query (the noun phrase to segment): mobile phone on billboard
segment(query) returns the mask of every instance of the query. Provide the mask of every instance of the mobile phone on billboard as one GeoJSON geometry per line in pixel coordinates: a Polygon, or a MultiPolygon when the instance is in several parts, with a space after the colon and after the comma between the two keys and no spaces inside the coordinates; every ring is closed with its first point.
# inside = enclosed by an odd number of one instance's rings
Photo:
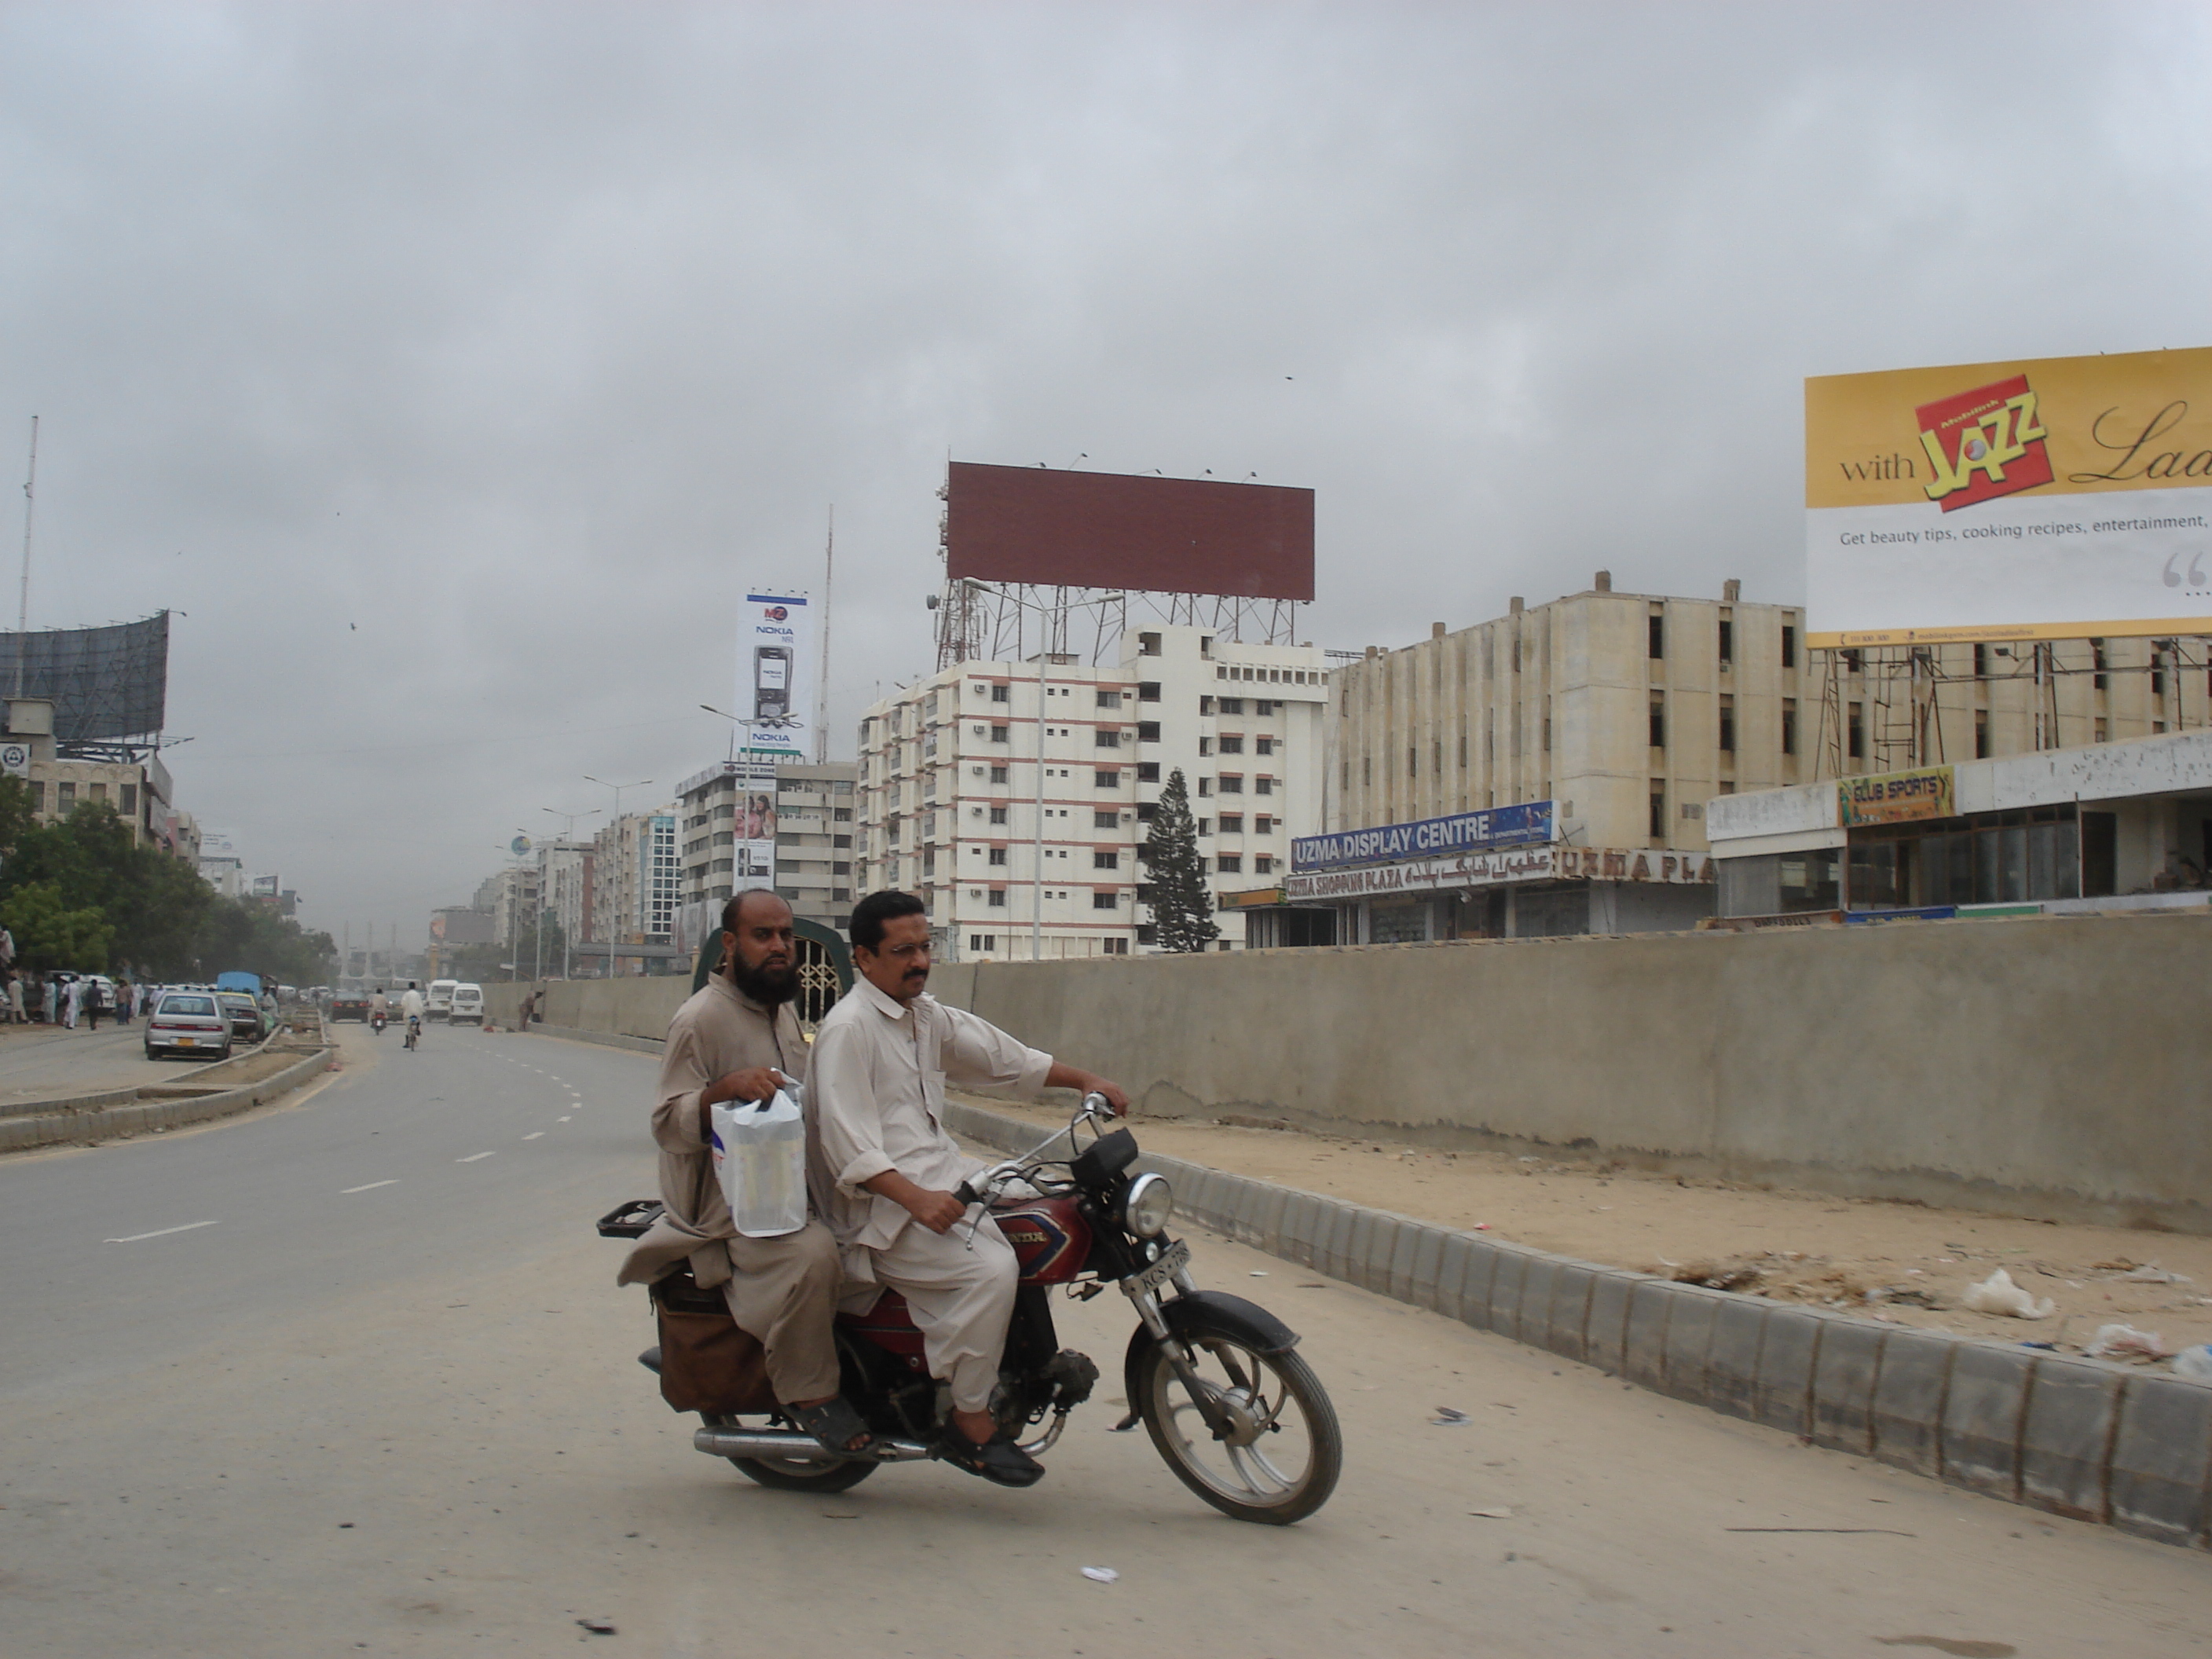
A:
{"type": "Polygon", "coordinates": [[[765,646],[756,647],[754,653],[755,719],[763,720],[788,719],[791,708],[790,684],[792,653],[788,647],[765,646]]]}

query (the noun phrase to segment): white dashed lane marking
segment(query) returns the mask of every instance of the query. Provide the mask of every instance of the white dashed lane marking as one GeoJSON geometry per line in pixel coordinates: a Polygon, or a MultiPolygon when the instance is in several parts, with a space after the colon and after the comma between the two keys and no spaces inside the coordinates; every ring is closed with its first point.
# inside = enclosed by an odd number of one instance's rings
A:
{"type": "Polygon", "coordinates": [[[373,1190],[397,1183],[398,1177],[369,1183],[351,1188],[343,1189],[340,1195],[348,1195],[373,1190]]]}
{"type": "Polygon", "coordinates": [[[556,1121],[561,1122],[565,1122],[572,1121],[570,1116],[563,1115],[556,1121]]]}
{"type": "Polygon", "coordinates": [[[108,1239],[103,1242],[112,1243],[126,1243],[138,1242],[219,1224],[219,1220],[209,1220],[172,1227],[125,1237],[108,1239]]]}
{"type": "Polygon", "coordinates": [[[534,1132],[522,1137],[522,1140],[528,1141],[541,1138],[544,1132],[534,1132]]]}
{"type": "Polygon", "coordinates": [[[494,1156],[495,1152],[492,1151],[488,1151],[455,1159],[457,1164],[468,1164],[494,1156]]]}

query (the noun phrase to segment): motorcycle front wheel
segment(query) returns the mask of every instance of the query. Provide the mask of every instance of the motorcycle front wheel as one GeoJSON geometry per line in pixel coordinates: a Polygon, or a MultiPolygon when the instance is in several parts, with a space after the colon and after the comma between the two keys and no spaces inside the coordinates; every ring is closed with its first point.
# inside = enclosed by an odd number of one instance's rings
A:
{"type": "Polygon", "coordinates": [[[732,1457],[728,1461],[748,1478],[763,1486],[776,1490],[823,1493],[841,1492],[854,1486],[881,1467],[878,1462],[850,1460],[822,1461],[777,1458],[732,1457]]]}
{"type": "Polygon", "coordinates": [[[1286,1526],[1316,1512],[1332,1494],[1341,1470],[1342,1437],[1332,1402],[1314,1372],[1296,1352],[1260,1353],[1225,1332],[1200,1328],[1186,1332],[1195,1382],[1231,1419],[1230,1434],[1218,1439],[1188,1386],[1176,1373],[1165,1345],[1154,1344],[1138,1362],[1138,1397],[1129,1402],[1140,1413],[1154,1445],[1178,1478],[1204,1501],[1234,1519],[1286,1526]]]}

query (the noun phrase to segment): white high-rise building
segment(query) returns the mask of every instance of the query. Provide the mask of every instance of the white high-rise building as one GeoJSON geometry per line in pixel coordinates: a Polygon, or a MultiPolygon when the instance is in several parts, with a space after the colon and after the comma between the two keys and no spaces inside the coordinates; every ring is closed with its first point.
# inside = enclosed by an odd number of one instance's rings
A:
{"type": "MultiPolygon", "coordinates": [[[[1098,666],[1057,654],[1021,662],[963,661],[873,705],[860,723],[854,893],[898,887],[924,897],[942,954],[952,960],[1083,957],[1142,951],[1152,943],[1145,872],[1135,856],[1167,778],[1182,771],[1210,882],[1216,895],[1265,886],[1288,869],[1291,837],[1322,828],[1328,676],[1325,653],[1312,647],[1250,645],[1219,641],[1205,629],[1167,626],[1126,632],[1119,664],[1098,666]]],[[[1222,950],[1243,943],[1243,916],[1217,911],[1222,950]]]]}

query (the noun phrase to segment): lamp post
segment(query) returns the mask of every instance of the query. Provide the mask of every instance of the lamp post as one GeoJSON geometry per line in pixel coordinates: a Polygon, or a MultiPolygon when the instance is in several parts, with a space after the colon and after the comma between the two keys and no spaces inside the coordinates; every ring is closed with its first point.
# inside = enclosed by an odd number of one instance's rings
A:
{"type": "MultiPolygon", "coordinates": [[[[609,827],[616,830],[618,838],[621,819],[620,801],[623,790],[647,787],[653,780],[645,780],[627,783],[617,783],[599,779],[590,775],[583,775],[586,781],[611,789],[613,793],[613,809],[609,827]]],[[[602,942],[606,951],[606,975],[611,981],[614,975],[614,940],[611,939],[602,942]]]]}

